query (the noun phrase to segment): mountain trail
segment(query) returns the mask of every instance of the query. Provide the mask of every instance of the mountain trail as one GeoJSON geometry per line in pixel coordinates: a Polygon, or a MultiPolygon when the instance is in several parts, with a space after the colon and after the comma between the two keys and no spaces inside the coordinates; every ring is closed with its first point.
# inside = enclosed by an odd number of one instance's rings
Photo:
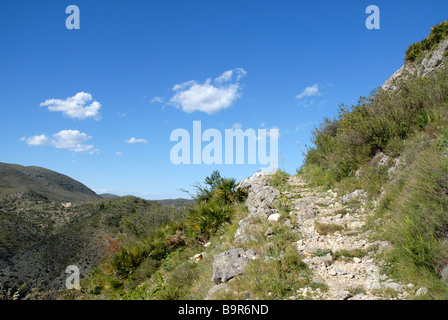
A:
{"type": "MultiPolygon", "coordinates": [[[[238,246],[255,238],[248,231],[251,225],[259,223],[266,224],[280,219],[278,204],[279,200],[288,207],[289,217],[281,221],[300,235],[300,240],[290,244],[296,247],[297,253],[308,266],[313,275],[312,283],[317,283],[325,286],[327,291],[309,287],[300,288],[290,299],[294,299],[299,296],[317,300],[370,300],[389,299],[405,300],[407,295],[406,289],[413,285],[406,286],[391,279],[381,272],[383,263],[379,256],[389,245],[387,241],[372,240],[372,232],[366,226],[366,218],[373,213],[368,208],[365,191],[360,190],[341,196],[331,190],[325,191],[309,187],[305,181],[297,176],[290,176],[285,186],[280,187],[281,191],[269,185],[269,174],[260,172],[240,183],[237,188],[249,190],[246,203],[249,213],[247,217],[239,221],[239,227],[235,234],[234,244],[238,246]]],[[[215,256],[213,281],[222,283],[213,288],[209,293],[214,293],[219,289],[229,290],[224,283],[242,273],[246,264],[258,258],[252,249],[245,251],[240,248],[234,248],[215,256]]]]}

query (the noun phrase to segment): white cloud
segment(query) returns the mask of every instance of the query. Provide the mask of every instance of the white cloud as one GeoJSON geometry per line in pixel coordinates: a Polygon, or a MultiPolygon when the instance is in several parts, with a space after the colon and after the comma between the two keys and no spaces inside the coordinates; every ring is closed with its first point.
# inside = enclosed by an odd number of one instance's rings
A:
{"type": "Polygon", "coordinates": [[[116,154],[115,155],[119,156],[120,158],[122,156],[122,152],[118,151],[114,153],[116,154]]]}
{"type": "Polygon", "coordinates": [[[229,70],[227,71],[226,71],[220,76],[214,79],[216,80],[213,80],[217,83],[221,83],[230,81],[232,78],[233,70],[229,70]]]}
{"type": "Polygon", "coordinates": [[[70,118],[76,119],[83,120],[87,118],[93,118],[98,121],[101,117],[99,112],[101,105],[99,102],[95,101],[88,105],[92,98],[91,94],[83,92],[78,92],[74,97],[69,97],[65,100],[55,99],[49,99],[39,105],[42,106],[47,106],[49,111],[58,112],[62,112],[66,116],[70,118]]]}
{"type": "Polygon", "coordinates": [[[32,137],[26,138],[22,138],[21,140],[26,142],[29,146],[51,146],[55,147],[59,149],[66,149],[75,152],[87,152],[91,154],[100,152],[92,145],[82,144],[86,141],[92,138],[92,137],[88,135],[77,130],[61,130],[61,131],[52,135],[52,138],[48,138],[45,134],[37,135],[32,137]]]}
{"type": "Polygon", "coordinates": [[[169,104],[181,109],[187,113],[192,113],[196,111],[201,111],[210,114],[216,113],[223,109],[230,107],[240,96],[240,87],[239,80],[248,73],[242,68],[237,68],[237,69],[225,71],[222,75],[214,79],[213,84],[211,79],[208,79],[202,84],[192,80],[183,83],[174,85],[172,89],[177,93],[170,99],[169,104]]]}
{"type": "Polygon", "coordinates": [[[161,103],[163,102],[163,99],[161,97],[157,96],[156,96],[149,102],[154,103],[154,102],[161,103]]]}
{"type": "Polygon", "coordinates": [[[224,71],[222,75],[214,79],[214,82],[219,84],[222,83],[228,82],[232,80],[235,75],[235,81],[238,82],[239,80],[247,75],[247,72],[242,68],[237,68],[235,69],[224,71]]]}
{"type": "Polygon", "coordinates": [[[240,123],[234,123],[231,128],[234,129],[241,129],[242,128],[242,124],[240,123]]]}
{"type": "Polygon", "coordinates": [[[297,95],[296,98],[301,99],[305,97],[316,96],[321,95],[321,93],[319,90],[319,85],[317,84],[315,84],[311,86],[304,89],[301,94],[297,95]]]}
{"type": "Polygon", "coordinates": [[[46,134],[40,134],[42,135],[35,136],[25,139],[22,138],[21,140],[26,142],[28,145],[35,146],[44,145],[48,145],[50,141],[49,140],[45,135],[46,134]]]}
{"type": "Polygon", "coordinates": [[[131,137],[130,139],[125,142],[130,144],[141,143],[145,143],[146,145],[147,141],[146,139],[138,139],[134,137],[131,137]]]}

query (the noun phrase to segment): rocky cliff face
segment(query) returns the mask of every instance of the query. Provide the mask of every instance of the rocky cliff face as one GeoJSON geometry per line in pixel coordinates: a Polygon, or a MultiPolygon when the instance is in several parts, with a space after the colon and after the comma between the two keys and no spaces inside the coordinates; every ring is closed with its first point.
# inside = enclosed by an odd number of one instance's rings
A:
{"type": "Polygon", "coordinates": [[[441,42],[438,45],[434,50],[426,53],[423,58],[417,61],[413,62],[407,62],[398,70],[383,84],[382,89],[388,91],[393,90],[397,90],[398,88],[396,84],[401,79],[405,79],[412,75],[424,77],[436,70],[446,65],[446,57],[448,50],[448,39],[446,39],[441,42]]]}

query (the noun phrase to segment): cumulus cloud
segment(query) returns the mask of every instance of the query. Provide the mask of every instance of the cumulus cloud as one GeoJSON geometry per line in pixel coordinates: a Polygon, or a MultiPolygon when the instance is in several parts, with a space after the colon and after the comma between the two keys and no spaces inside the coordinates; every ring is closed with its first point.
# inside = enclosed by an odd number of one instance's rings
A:
{"type": "Polygon", "coordinates": [[[301,94],[297,95],[296,98],[301,99],[305,97],[316,96],[321,95],[321,93],[319,90],[319,86],[318,84],[314,84],[314,85],[308,87],[303,90],[301,94]]]}
{"type": "Polygon", "coordinates": [[[91,154],[100,152],[92,145],[83,144],[84,142],[92,138],[85,133],[83,133],[77,130],[61,130],[61,131],[52,135],[52,137],[48,137],[44,134],[34,136],[26,138],[22,138],[21,140],[26,142],[29,146],[52,146],[59,149],[66,149],[75,152],[87,152],[91,154]]]}
{"type": "Polygon", "coordinates": [[[101,117],[99,111],[101,107],[100,103],[96,101],[89,103],[93,100],[91,94],[83,92],[78,92],[74,97],[69,97],[65,100],[55,99],[49,99],[41,103],[40,106],[47,106],[49,111],[56,112],[62,112],[66,116],[70,118],[82,120],[89,118],[92,118],[98,121],[101,117]]]}
{"type": "Polygon", "coordinates": [[[213,81],[209,78],[203,83],[199,83],[195,80],[191,80],[183,83],[174,85],[172,89],[176,92],[169,102],[170,105],[173,105],[187,113],[192,113],[196,111],[201,111],[210,114],[214,114],[222,110],[231,106],[237,98],[241,96],[239,80],[244,77],[247,73],[244,69],[240,68],[231,70],[225,71],[222,75],[214,79],[213,81]]]}
{"type": "Polygon", "coordinates": [[[147,141],[146,139],[138,139],[134,137],[131,137],[130,139],[126,141],[126,143],[131,144],[141,143],[145,143],[146,145],[147,141]]]}

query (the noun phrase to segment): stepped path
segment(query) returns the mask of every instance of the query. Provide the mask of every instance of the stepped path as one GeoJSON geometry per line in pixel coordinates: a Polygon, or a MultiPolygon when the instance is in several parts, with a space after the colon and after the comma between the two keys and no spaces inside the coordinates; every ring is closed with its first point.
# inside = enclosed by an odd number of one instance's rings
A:
{"type": "MultiPolygon", "coordinates": [[[[340,197],[332,191],[322,191],[308,187],[305,181],[297,176],[291,176],[285,185],[277,189],[269,185],[269,174],[259,172],[239,184],[238,188],[249,190],[246,203],[249,213],[247,217],[239,221],[239,228],[235,234],[233,246],[237,247],[254,239],[250,232],[251,225],[268,223],[275,221],[282,222],[300,235],[300,240],[291,244],[312,272],[312,282],[324,285],[328,290],[314,289],[310,287],[301,288],[289,299],[294,299],[298,296],[319,300],[365,300],[388,299],[405,299],[407,295],[406,289],[411,288],[387,278],[381,271],[382,262],[378,256],[388,245],[388,241],[372,240],[372,234],[365,225],[366,218],[373,213],[367,209],[364,192],[360,190],[340,197]],[[279,202],[287,207],[288,217],[280,214],[278,207],[279,202]]],[[[214,287],[210,293],[226,288],[225,282],[233,278],[237,281],[238,275],[244,272],[245,265],[258,258],[257,253],[250,249],[245,251],[240,248],[234,248],[215,256],[213,281],[220,284],[214,287]]]]}
{"type": "Polygon", "coordinates": [[[365,229],[365,219],[371,214],[362,203],[364,194],[358,191],[340,198],[333,191],[321,192],[308,188],[305,182],[296,176],[291,176],[288,181],[289,191],[281,193],[290,199],[290,215],[295,216],[296,225],[303,238],[297,242],[297,251],[313,272],[315,276],[314,282],[326,283],[329,290],[315,297],[321,299],[384,299],[386,292],[396,292],[394,299],[403,299],[405,295],[405,286],[393,281],[380,273],[381,261],[377,260],[376,256],[388,246],[387,241],[370,241],[371,232],[365,229]],[[348,202],[355,205],[347,206],[348,202]]]}

